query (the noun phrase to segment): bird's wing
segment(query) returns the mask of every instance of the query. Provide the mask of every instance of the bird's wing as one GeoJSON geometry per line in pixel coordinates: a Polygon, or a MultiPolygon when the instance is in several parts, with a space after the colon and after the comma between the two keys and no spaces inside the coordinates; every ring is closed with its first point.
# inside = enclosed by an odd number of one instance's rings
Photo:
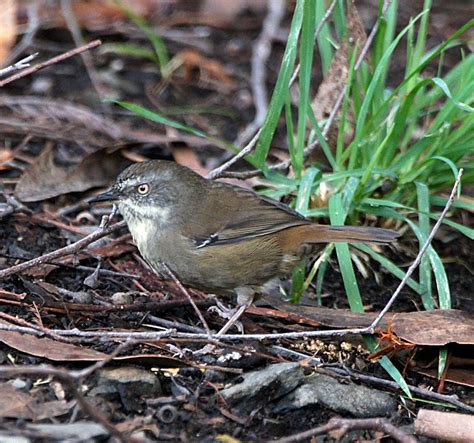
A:
{"type": "Polygon", "coordinates": [[[198,248],[216,245],[228,244],[273,233],[294,226],[311,223],[303,216],[287,206],[277,201],[257,194],[251,191],[241,188],[232,187],[236,198],[232,200],[233,206],[225,211],[225,201],[222,201],[222,210],[219,217],[221,221],[220,226],[214,226],[212,231],[203,236],[195,237],[195,242],[198,248]]]}

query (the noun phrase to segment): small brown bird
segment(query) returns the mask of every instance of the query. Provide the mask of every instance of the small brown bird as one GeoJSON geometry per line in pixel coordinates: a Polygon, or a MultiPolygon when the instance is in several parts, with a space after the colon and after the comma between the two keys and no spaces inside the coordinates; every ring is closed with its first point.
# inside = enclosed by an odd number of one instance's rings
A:
{"type": "Polygon", "coordinates": [[[316,243],[349,242],[391,243],[400,235],[396,231],[378,228],[346,226],[330,226],[313,223],[284,204],[239,187],[206,179],[187,168],[170,161],[152,160],[130,166],[119,175],[114,185],[106,192],[99,195],[95,200],[116,200],[140,253],[156,273],[168,279],[165,265],[185,284],[195,288],[218,294],[236,294],[240,308],[234,317],[238,318],[253,301],[254,294],[262,291],[280,277],[288,275],[304,256],[310,255],[316,243]]]}

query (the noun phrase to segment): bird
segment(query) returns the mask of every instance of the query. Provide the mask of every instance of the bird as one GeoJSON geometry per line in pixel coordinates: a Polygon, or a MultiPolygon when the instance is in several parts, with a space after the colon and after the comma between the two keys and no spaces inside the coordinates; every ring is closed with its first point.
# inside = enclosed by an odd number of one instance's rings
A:
{"type": "Polygon", "coordinates": [[[332,226],[315,223],[283,203],[244,188],[223,182],[207,179],[188,168],[172,161],[162,160],[149,160],[133,164],[120,173],[111,187],[96,197],[94,201],[114,201],[127,224],[139,252],[154,272],[164,279],[169,278],[169,269],[184,285],[218,295],[236,295],[238,308],[232,317],[218,334],[226,332],[252,303],[255,295],[263,293],[291,272],[304,258],[314,253],[316,245],[323,243],[340,242],[354,243],[359,242],[386,244],[395,241],[399,235],[396,231],[374,227],[344,226],[332,226]]]}

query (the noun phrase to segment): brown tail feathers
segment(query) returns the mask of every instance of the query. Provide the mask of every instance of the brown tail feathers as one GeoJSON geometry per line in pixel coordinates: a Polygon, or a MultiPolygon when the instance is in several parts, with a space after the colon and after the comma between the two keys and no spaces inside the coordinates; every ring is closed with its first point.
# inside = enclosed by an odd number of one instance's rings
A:
{"type": "Polygon", "coordinates": [[[308,243],[333,242],[344,242],[355,243],[359,242],[384,244],[393,242],[401,235],[397,232],[392,230],[372,227],[340,226],[333,226],[312,224],[314,225],[307,225],[307,228],[312,228],[306,230],[307,240],[308,243]],[[314,233],[314,236],[308,235],[310,230],[314,233]]]}

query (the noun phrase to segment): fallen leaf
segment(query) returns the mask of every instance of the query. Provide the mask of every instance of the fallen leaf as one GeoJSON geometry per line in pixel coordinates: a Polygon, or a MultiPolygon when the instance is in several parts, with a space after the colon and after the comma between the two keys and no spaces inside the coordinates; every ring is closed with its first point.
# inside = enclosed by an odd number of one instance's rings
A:
{"type": "Polygon", "coordinates": [[[94,187],[106,186],[112,182],[121,170],[125,168],[129,163],[118,151],[109,152],[102,150],[86,156],[76,164],[70,165],[60,162],[52,146],[48,146],[21,177],[15,189],[15,194],[18,199],[27,202],[36,201],[54,197],[67,193],[84,191],[94,187]]]}
{"type": "MultiPolygon", "coordinates": [[[[379,326],[386,330],[390,326],[392,332],[401,339],[420,346],[442,346],[452,343],[464,345],[474,345],[474,315],[460,310],[452,309],[448,310],[438,310],[401,313],[387,313],[379,326]]],[[[329,328],[361,328],[369,326],[376,317],[377,313],[357,313],[344,309],[333,309],[303,305],[295,305],[282,301],[280,294],[267,294],[262,298],[274,307],[316,321],[329,328]]]]}
{"type": "Polygon", "coordinates": [[[67,402],[63,400],[40,402],[32,395],[18,390],[8,382],[0,383],[0,398],[2,399],[0,403],[0,417],[4,417],[20,419],[35,420],[42,420],[59,416],[66,414],[77,403],[74,401],[67,402]]]}
{"type": "Polygon", "coordinates": [[[176,54],[170,61],[171,71],[175,71],[179,68],[182,67],[184,71],[184,77],[187,82],[192,82],[193,73],[197,68],[200,73],[200,79],[205,81],[225,88],[229,90],[235,89],[236,84],[228,70],[218,61],[205,56],[193,49],[184,49],[176,54]]]}
{"type": "MultiPolygon", "coordinates": [[[[41,338],[28,334],[24,334],[14,331],[0,330],[0,341],[9,346],[15,349],[28,354],[49,359],[55,361],[96,361],[108,358],[107,354],[90,349],[81,347],[68,343],[56,341],[46,337],[41,338]]],[[[7,322],[0,320],[0,324],[7,325],[12,325],[7,322]]]]}
{"type": "Polygon", "coordinates": [[[203,167],[199,159],[194,150],[190,147],[181,143],[179,146],[172,146],[172,152],[173,156],[176,162],[189,168],[193,170],[202,176],[206,176],[209,172],[208,168],[203,167]]]}
{"type": "Polygon", "coordinates": [[[211,16],[217,21],[223,24],[230,24],[235,23],[239,15],[248,10],[250,10],[255,13],[261,13],[266,7],[267,2],[264,0],[241,0],[237,1],[231,0],[203,0],[200,6],[200,14],[211,16]]]}

